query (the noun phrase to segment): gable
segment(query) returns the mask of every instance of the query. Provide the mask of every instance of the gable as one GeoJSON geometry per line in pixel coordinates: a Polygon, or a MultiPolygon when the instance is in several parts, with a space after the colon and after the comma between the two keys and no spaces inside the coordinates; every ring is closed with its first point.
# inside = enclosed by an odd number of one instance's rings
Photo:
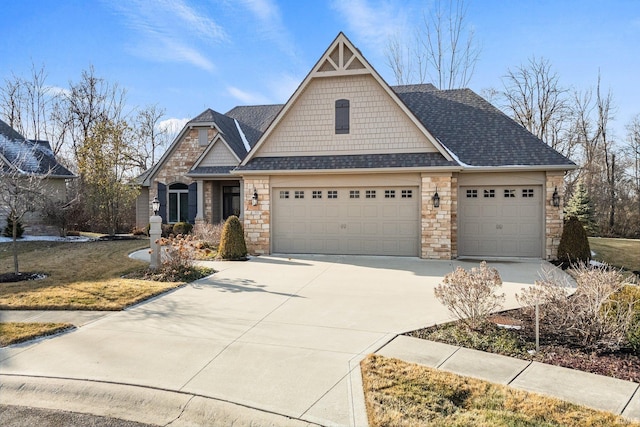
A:
{"type": "Polygon", "coordinates": [[[228,166],[236,166],[240,161],[231,151],[229,148],[221,138],[217,138],[210,149],[204,154],[204,157],[194,166],[201,167],[228,166]]]}

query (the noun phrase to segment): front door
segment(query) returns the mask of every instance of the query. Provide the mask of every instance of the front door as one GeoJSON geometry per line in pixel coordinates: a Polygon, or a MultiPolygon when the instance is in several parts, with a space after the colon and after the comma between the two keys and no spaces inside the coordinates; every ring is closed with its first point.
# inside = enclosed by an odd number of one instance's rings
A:
{"type": "Polygon", "coordinates": [[[240,216],[240,186],[223,186],[223,219],[226,220],[230,215],[240,216]]]}

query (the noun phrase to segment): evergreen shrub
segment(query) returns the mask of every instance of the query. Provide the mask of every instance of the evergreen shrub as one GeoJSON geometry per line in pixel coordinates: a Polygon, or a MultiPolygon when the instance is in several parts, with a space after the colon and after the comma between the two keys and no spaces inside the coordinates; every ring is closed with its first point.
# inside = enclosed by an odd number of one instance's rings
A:
{"type": "Polygon", "coordinates": [[[187,222],[179,222],[173,225],[173,233],[174,235],[178,235],[180,234],[185,235],[191,233],[192,229],[193,229],[193,225],[187,222]]]}
{"type": "Polygon", "coordinates": [[[247,255],[247,250],[245,241],[243,228],[237,216],[231,215],[226,221],[223,228],[218,253],[218,257],[227,260],[245,260],[247,255]]]}
{"type": "MultiPolygon", "coordinates": [[[[14,220],[15,216],[11,213],[7,218],[7,224],[5,228],[3,233],[5,237],[9,237],[12,238],[13,236],[13,232],[14,220]]],[[[21,221],[18,218],[17,222],[16,235],[17,238],[21,238],[24,232],[24,228],[21,221]]]]}
{"type": "Polygon", "coordinates": [[[579,263],[581,262],[588,263],[591,257],[590,247],[586,232],[584,227],[580,220],[572,216],[565,222],[558,249],[558,260],[564,263],[579,263]]]}

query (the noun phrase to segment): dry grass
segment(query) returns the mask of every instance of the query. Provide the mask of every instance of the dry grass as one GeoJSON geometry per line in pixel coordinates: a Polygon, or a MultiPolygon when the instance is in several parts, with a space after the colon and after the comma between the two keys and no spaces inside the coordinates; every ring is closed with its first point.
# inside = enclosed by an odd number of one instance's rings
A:
{"type": "MultiPolygon", "coordinates": [[[[128,254],[147,245],[147,241],[105,241],[82,243],[38,242],[20,242],[20,270],[24,272],[46,272],[47,278],[40,280],[0,284],[0,309],[116,310],[121,309],[180,285],[180,283],[165,283],[142,280],[125,279],[120,276],[145,267],[146,263],[129,258],[128,254]]],[[[0,244],[0,274],[12,271],[12,257],[10,244],[0,244]]]]}
{"type": "Polygon", "coordinates": [[[460,376],[426,367],[376,355],[369,355],[361,364],[368,418],[371,426],[577,426],[640,426],[613,414],[590,409],[563,401],[475,379],[460,376]]]}
{"type": "Polygon", "coordinates": [[[621,267],[633,271],[640,271],[640,239],[601,238],[590,237],[589,242],[591,250],[596,253],[595,260],[606,263],[616,267],[621,267]]]}
{"type": "Polygon", "coordinates": [[[2,347],[26,341],[37,337],[51,335],[74,327],[73,325],[65,323],[18,323],[8,322],[6,323],[0,323],[0,347],[2,347]]]}

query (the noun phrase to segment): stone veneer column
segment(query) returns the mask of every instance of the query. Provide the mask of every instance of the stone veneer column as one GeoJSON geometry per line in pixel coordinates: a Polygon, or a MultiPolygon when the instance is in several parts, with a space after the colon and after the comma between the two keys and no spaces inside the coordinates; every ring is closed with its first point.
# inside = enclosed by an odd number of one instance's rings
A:
{"type": "Polygon", "coordinates": [[[452,192],[456,191],[453,178],[451,173],[433,173],[421,175],[421,258],[434,259],[451,259],[454,254],[452,242],[452,236],[455,232],[455,215],[453,211],[457,204],[457,199],[452,192]],[[434,208],[432,198],[437,189],[440,200],[440,207],[434,208]]]}
{"type": "Polygon", "coordinates": [[[564,171],[546,171],[545,198],[545,254],[547,260],[552,260],[557,258],[557,252],[563,228],[563,214],[564,192],[564,171]],[[560,198],[560,207],[554,207],[552,203],[552,197],[556,187],[560,198]]]}
{"type": "Polygon", "coordinates": [[[244,177],[244,229],[248,252],[256,254],[270,254],[270,189],[268,176],[261,176],[257,177],[244,177]],[[252,197],[255,190],[258,194],[258,201],[256,206],[252,206],[252,197]]]}

